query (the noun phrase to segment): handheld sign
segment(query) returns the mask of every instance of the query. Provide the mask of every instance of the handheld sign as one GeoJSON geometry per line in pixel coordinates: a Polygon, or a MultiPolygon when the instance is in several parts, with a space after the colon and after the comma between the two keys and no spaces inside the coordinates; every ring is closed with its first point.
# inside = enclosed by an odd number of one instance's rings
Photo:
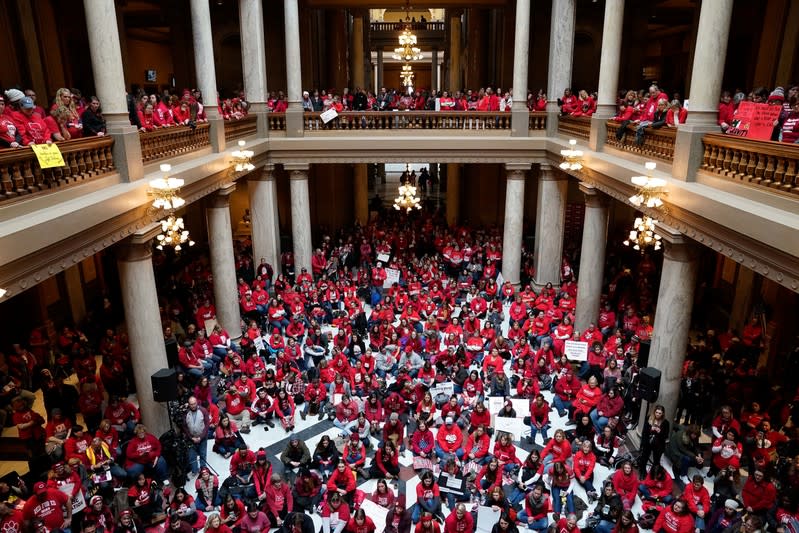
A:
{"type": "Polygon", "coordinates": [[[320,117],[323,121],[326,124],[337,117],[338,117],[338,114],[334,108],[331,108],[326,111],[320,114],[320,117]]]}
{"type": "Polygon", "coordinates": [[[587,361],[588,346],[588,342],[578,341],[571,341],[567,340],[564,344],[564,353],[570,361],[587,361]]]}
{"type": "Polygon", "coordinates": [[[65,162],[58,146],[54,144],[35,144],[30,146],[36,156],[40,166],[42,169],[49,168],[60,167],[65,166],[65,162]]]}

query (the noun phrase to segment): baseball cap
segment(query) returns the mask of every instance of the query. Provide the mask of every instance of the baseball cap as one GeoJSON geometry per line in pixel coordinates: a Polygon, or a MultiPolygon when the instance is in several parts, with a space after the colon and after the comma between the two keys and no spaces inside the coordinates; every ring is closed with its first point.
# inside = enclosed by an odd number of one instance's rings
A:
{"type": "Polygon", "coordinates": [[[38,494],[46,492],[47,488],[45,483],[40,481],[36,483],[35,483],[33,487],[33,493],[38,494]]]}
{"type": "Polygon", "coordinates": [[[33,101],[30,97],[24,97],[20,100],[20,104],[23,109],[32,109],[36,106],[35,105],[33,101]]]}
{"type": "Polygon", "coordinates": [[[454,424],[453,423],[453,418],[451,417],[447,417],[445,420],[445,424],[448,425],[454,424]]]}

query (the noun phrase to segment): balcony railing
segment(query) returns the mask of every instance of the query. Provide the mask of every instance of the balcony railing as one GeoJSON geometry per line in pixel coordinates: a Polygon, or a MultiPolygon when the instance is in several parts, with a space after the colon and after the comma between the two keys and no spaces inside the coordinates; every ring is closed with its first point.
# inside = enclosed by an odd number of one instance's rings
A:
{"type": "Polygon", "coordinates": [[[796,174],[799,169],[799,149],[792,145],[778,142],[743,139],[734,136],[718,134],[707,134],[702,139],[704,151],[701,169],[717,176],[750,185],[799,196],[799,181],[796,174]]]}
{"type": "Polygon", "coordinates": [[[268,127],[270,131],[286,131],[286,124],[285,113],[268,113],[268,127]]]}
{"type": "Polygon", "coordinates": [[[586,141],[589,140],[590,132],[591,118],[582,116],[578,117],[570,116],[563,116],[558,118],[558,133],[573,138],[578,138],[586,141]]]}
{"type": "Polygon", "coordinates": [[[249,115],[239,120],[229,120],[224,122],[225,136],[226,142],[253,135],[257,132],[256,115],[249,115]]]}
{"type": "Polygon", "coordinates": [[[65,167],[41,169],[37,159],[30,147],[4,150],[0,151],[0,202],[43,191],[55,190],[114,172],[115,167],[112,155],[113,137],[93,137],[57,143],[64,159],[65,167]]]}
{"type": "Polygon", "coordinates": [[[445,22],[415,22],[411,23],[399,22],[370,22],[370,31],[375,32],[383,31],[390,32],[400,31],[408,24],[413,31],[444,31],[445,27],[445,22]]]}
{"type": "Polygon", "coordinates": [[[676,134],[676,129],[667,127],[655,128],[647,127],[645,133],[642,145],[637,145],[636,140],[636,126],[631,123],[627,126],[621,140],[617,140],[616,133],[621,124],[614,121],[606,122],[607,134],[606,144],[614,148],[646,157],[656,158],[670,163],[673,159],[676,134]]]}
{"type": "Polygon", "coordinates": [[[208,123],[202,123],[193,128],[182,126],[161,129],[150,132],[141,132],[140,136],[142,159],[144,164],[194,151],[210,145],[209,128],[208,123]]]}
{"type": "Polygon", "coordinates": [[[544,112],[530,112],[529,117],[529,130],[531,131],[546,130],[547,124],[547,114],[544,112]]]}
{"type": "MultiPolygon", "coordinates": [[[[409,111],[385,112],[366,111],[364,112],[342,112],[334,119],[325,124],[319,113],[304,113],[304,127],[305,131],[342,130],[404,130],[415,129],[442,130],[468,130],[473,131],[496,130],[511,130],[511,113],[491,112],[409,111]]],[[[535,121],[531,117],[530,129],[545,129],[545,114],[536,114],[535,121]]]]}

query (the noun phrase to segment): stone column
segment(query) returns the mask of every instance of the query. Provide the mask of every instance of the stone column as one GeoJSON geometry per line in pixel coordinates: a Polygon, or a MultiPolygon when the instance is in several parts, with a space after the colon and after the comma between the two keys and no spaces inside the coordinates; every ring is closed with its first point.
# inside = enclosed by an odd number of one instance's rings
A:
{"type": "Polygon", "coordinates": [[[368,177],[367,164],[358,163],[353,165],[354,198],[355,210],[355,219],[363,227],[368,226],[369,218],[368,177]]]}
{"type": "Polygon", "coordinates": [[[125,80],[117,25],[115,0],[84,0],[84,6],[93,72],[102,74],[95,76],[96,95],[100,100],[106,122],[108,134],[114,137],[113,156],[116,167],[123,179],[131,182],[143,178],[144,174],[139,137],[136,127],[130,124],[126,95],[125,80]]]}
{"type": "Polygon", "coordinates": [[[351,55],[351,84],[353,89],[358,88],[366,89],[365,61],[364,60],[364,14],[359,10],[354,10],[352,14],[353,18],[352,23],[351,46],[350,45],[351,55]]]}
{"type": "Polygon", "coordinates": [[[324,10],[325,35],[326,37],[324,50],[326,59],[324,68],[327,74],[326,81],[328,85],[337,89],[340,95],[344,86],[348,86],[349,77],[348,52],[352,50],[352,42],[348,40],[348,19],[346,11],[342,8],[332,8],[324,10]]]}
{"type": "Polygon", "coordinates": [[[601,150],[605,143],[607,133],[605,124],[609,118],[615,116],[617,94],[624,14],[624,0],[606,0],[605,5],[604,22],[602,38],[601,57],[598,90],[598,101],[596,113],[592,116],[589,146],[594,151],[601,150]]]}
{"type": "Polygon", "coordinates": [[[752,311],[752,297],[756,290],[754,286],[755,274],[753,270],[742,265],[738,265],[737,274],[732,305],[730,310],[729,327],[740,332],[747,323],[752,311]]]}
{"type": "Polygon", "coordinates": [[[206,210],[212,274],[215,303],[218,323],[229,332],[232,338],[237,338],[241,336],[241,318],[239,310],[236,271],[234,258],[231,219],[229,204],[231,195],[236,187],[234,182],[224,187],[210,198],[210,204],[206,210]]]}
{"type": "Polygon", "coordinates": [[[606,196],[591,185],[580,183],[579,187],[585,197],[585,211],[579,272],[579,278],[575,317],[575,329],[583,331],[592,323],[596,324],[598,317],[603,281],[608,225],[608,204],[606,196]]]}
{"type": "Polygon", "coordinates": [[[529,128],[529,112],[526,99],[527,95],[529,51],[530,13],[530,0],[516,0],[516,17],[514,51],[513,82],[513,95],[511,135],[524,137],[528,136],[529,128]]]}
{"type": "Polygon", "coordinates": [[[374,93],[377,95],[383,85],[383,50],[378,48],[377,53],[377,81],[374,93]]]}
{"type": "Polygon", "coordinates": [[[502,263],[502,274],[504,279],[511,282],[515,286],[520,285],[520,274],[523,233],[524,199],[526,172],[530,169],[530,164],[522,165],[506,164],[506,197],[504,217],[504,225],[502,263]]]}
{"type": "Polygon", "coordinates": [[[538,180],[538,189],[535,234],[535,275],[534,282],[536,286],[543,287],[549,282],[557,286],[560,282],[560,268],[562,260],[562,254],[564,231],[565,208],[568,182],[566,175],[546,164],[542,164],[538,180]]]}
{"type": "Polygon", "coordinates": [[[547,136],[555,136],[557,129],[557,119],[559,112],[556,100],[563,95],[564,89],[571,86],[572,74],[575,25],[575,0],[553,0],[552,5],[549,57],[548,67],[547,108],[547,136]]]}
{"type": "Polygon", "coordinates": [[[309,165],[284,165],[285,170],[290,173],[290,194],[292,229],[295,270],[297,276],[302,268],[306,268],[309,273],[311,272],[312,242],[310,223],[310,208],[308,182],[309,165]]]}
{"type": "Polygon", "coordinates": [[[265,258],[276,274],[281,273],[281,246],[276,185],[273,172],[275,166],[267,163],[261,173],[253,173],[248,181],[248,189],[250,205],[252,232],[254,266],[259,264],[261,258],[265,258]]]}
{"type": "Polygon", "coordinates": [[[717,121],[718,102],[726,59],[727,46],[734,0],[718,0],[702,3],[695,49],[689,97],[690,103],[690,111],[685,125],[681,125],[677,132],[672,169],[672,175],[676,178],[688,181],[694,181],[696,172],[701,164],[703,156],[702,135],[711,132],[718,132],[717,121]]]}
{"type": "Polygon", "coordinates": [[[152,260],[152,240],[160,231],[160,224],[156,223],[132,236],[129,240],[120,246],[118,258],[118,266],[124,311],[138,400],[143,422],[152,434],[159,436],[170,428],[165,404],[154,402],[151,376],[168,365],[159,310],[159,305],[152,260]]]}
{"type": "Polygon", "coordinates": [[[459,10],[448,10],[449,24],[450,33],[449,38],[449,78],[448,87],[445,88],[451,95],[462,88],[461,79],[461,41],[462,25],[461,18],[462,12],[459,10]]]}
{"type": "Polygon", "coordinates": [[[438,49],[433,47],[431,54],[431,91],[435,92],[439,90],[438,69],[438,49]]]}
{"type": "Polygon", "coordinates": [[[195,64],[203,68],[196,68],[197,82],[199,88],[202,93],[204,110],[208,118],[210,128],[209,133],[212,148],[214,152],[222,152],[225,146],[224,122],[218,113],[217,96],[217,89],[209,1],[205,0],[191,0],[190,4],[195,58],[195,64]]]}
{"type": "Polygon", "coordinates": [[[73,266],[65,270],[64,273],[70,308],[73,322],[77,325],[83,322],[86,315],[86,308],[82,282],[81,280],[79,264],[74,264],[73,266]]]}
{"type": "Polygon", "coordinates": [[[287,93],[288,106],[286,114],[286,136],[291,137],[302,137],[304,133],[302,101],[302,79],[298,4],[297,0],[284,0],[285,45],[286,51],[287,93]]]}
{"type": "Polygon", "coordinates": [[[264,32],[262,0],[239,0],[240,33],[244,87],[247,100],[250,104],[250,113],[255,114],[257,118],[257,133],[259,137],[268,137],[267,92],[265,38],[264,32]]]}
{"type": "Polygon", "coordinates": [[[447,224],[451,226],[457,224],[460,218],[460,191],[461,187],[460,164],[456,163],[449,163],[447,166],[447,179],[446,202],[446,216],[447,224]]]}
{"type": "Polygon", "coordinates": [[[665,407],[666,418],[672,420],[676,410],[680,389],[681,372],[687,349],[697,272],[696,248],[692,241],[669,227],[658,223],[657,230],[665,242],[664,257],[648,362],[648,366],[656,368],[662,372],[659,395],[657,402],[665,407]]]}

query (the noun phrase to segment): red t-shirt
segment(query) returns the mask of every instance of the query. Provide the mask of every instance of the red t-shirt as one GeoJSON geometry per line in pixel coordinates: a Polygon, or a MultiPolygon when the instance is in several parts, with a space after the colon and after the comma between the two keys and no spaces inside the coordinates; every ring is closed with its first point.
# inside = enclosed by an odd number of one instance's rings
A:
{"type": "Polygon", "coordinates": [[[31,520],[35,518],[41,519],[47,530],[56,530],[62,527],[64,520],[64,509],[69,503],[69,497],[57,489],[47,489],[44,493],[38,496],[32,496],[25,504],[22,512],[24,520],[31,520]]]}

